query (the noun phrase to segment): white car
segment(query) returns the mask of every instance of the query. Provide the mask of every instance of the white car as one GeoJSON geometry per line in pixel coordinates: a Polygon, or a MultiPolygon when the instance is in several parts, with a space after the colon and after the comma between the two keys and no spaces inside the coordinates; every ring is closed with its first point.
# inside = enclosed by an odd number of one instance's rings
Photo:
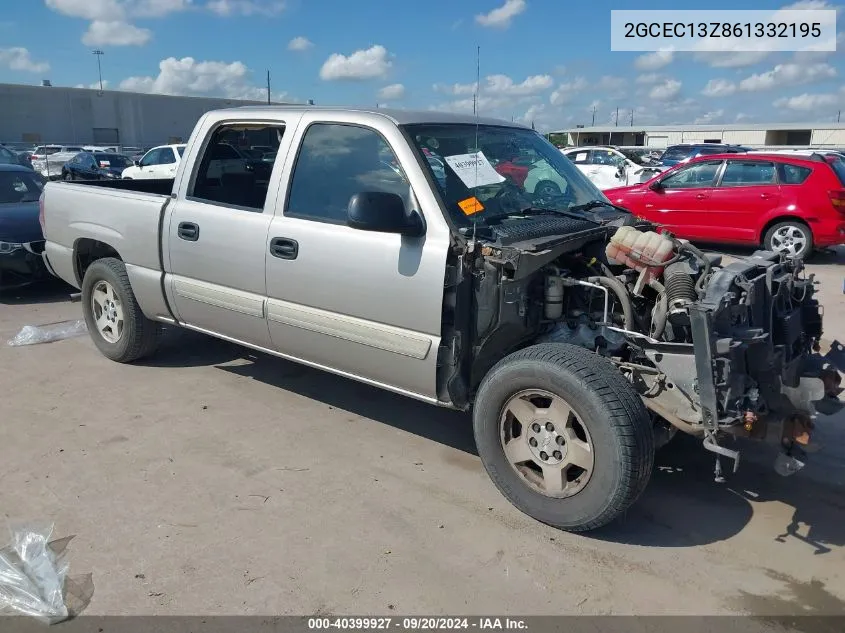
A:
{"type": "Polygon", "coordinates": [[[568,158],[601,190],[637,184],[648,181],[657,174],[663,171],[663,167],[639,164],[618,149],[606,147],[577,147],[562,149],[563,154],[568,158]]]}
{"type": "MultiPolygon", "coordinates": [[[[183,157],[186,145],[167,145],[155,147],[148,151],[136,165],[123,171],[122,178],[127,179],[169,179],[174,178],[178,167],[183,157]]],[[[225,173],[245,173],[248,169],[248,159],[232,145],[225,143],[219,143],[214,147],[206,174],[206,178],[218,178],[225,173]]]]}
{"type": "Polygon", "coordinates": [[[122,172],[122,179],[164,179],[175,178],[176,171],[186,147],[183,143],[179,145],[165,145],[152,148],[133,166],[126,169],[122,172]]]}

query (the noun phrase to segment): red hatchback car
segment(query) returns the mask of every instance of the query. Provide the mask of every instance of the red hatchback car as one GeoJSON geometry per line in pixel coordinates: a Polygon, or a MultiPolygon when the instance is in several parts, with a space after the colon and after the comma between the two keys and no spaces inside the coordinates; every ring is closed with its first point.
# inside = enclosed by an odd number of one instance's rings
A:
{"type": "Polygon", "coordinates": [[[628,209],[633,213],[666,228],[678,237],[700,242],[761,245],[768,250],[805,258],[815,247],[826,247],[845,243],[845,162],[840,158],[817,155],[799,156],[761,153],[744,155],[728,154],[699,157],[662,173],[647,182],[633,186],[604,190],[605,195],[615,204],[628,209]]]}

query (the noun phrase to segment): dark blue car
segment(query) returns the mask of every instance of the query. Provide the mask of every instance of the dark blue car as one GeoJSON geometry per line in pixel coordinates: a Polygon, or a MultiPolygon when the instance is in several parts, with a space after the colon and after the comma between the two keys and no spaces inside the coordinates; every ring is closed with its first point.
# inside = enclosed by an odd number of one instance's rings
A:
{"type": "Polygon", "coordinates": [[[659,162],[662,167],[671,167],[680,163],[699,156],[727,153],[744,153],[750,151],[750,148],[738,145],[734,145],[710,143],[703,143],[699,144],[681,144],[668,147],[662,155],[659,162]]]}
{"type": "Polygon", "coordinates": [[[120,154],[100,152],[81,152],[62,165],[61,176],[63,180],[103,180],[120,179],[124,169],[133,166],[132,160],[128,157],[120,154]]]}
{"type": "Polygon", "coordinates": [[[41,255],[44,249],[44,238],[39,219],[39,199],[42,192],[45,180],[40,174],[20,165],[0,164],[0,290],[21,286],[50,277],[41,255]]]}

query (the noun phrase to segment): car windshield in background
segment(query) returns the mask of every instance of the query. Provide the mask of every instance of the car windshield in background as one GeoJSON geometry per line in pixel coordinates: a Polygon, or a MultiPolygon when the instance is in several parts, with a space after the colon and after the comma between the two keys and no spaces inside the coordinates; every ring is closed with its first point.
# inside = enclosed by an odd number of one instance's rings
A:
{"type": "Polygon", "coordinates": [[[554,146],[533,130],[500,126],[461,124],[428,125],[416,124],[404,126],[437,184],[451,217],[457,226],[466,227],[478,222],[497,221],[504,217],[547,212],[567,211],[596,201],[599,205],[610,204],[602,193],[554,146]]]}
{"type": "Polygon", "coordinates": [[[690,155],[692,148],[685,146],[675,147],[666,150],[661,157],[661,160],[666,161],[680,161],[690,155]]]}
{"type": "Polygon", "coordinates": [[[130,166],[133,164],[131,160],[125,156],[117,154],[95,153],[94,156],[100,167],[109,168],[125,168],[130,166]]]}
{"type": "Polygon", "coordinates": [[[19,171],[0,171],[0,204],[11,204],[26,202],[37,202],[42,191],[44,182],[42,178],[34,173],[19,171]]]}
{"type": "Polygon", "coordinates": [[[628,149],[626,148],[618,150],[627,158],[638,165],[649,165],[653,163],[652,154],[652,150],[648,149],[639,150],[635,149],[628,149]]]}

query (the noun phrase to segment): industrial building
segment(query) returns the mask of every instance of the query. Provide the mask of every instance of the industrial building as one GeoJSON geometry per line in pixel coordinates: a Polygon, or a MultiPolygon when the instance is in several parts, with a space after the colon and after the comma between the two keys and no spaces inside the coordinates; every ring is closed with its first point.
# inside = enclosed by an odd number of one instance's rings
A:
{"type": "Polygon", "coordinates": [[[652,126],[584,126],[552,132],[551,135],[565,135],[568,146],[609,144],[623,146],[647,146],[661,149],[671,145],[686,143],[720,143],[745,145],[757,148],[802,146],[840,148],[845,147],[845,123],[833,123],[777,124],[692,125],[652,126]]]}
{"type": "Polygon", "coordinates": [[[0,84],[0,144],[38,143],[109,145],[143,147],[186,141],[199,117],[210,110],[245,105],[261,105],[267,101],[251,101],[217,98],[175,96],[80,88],[54,87],[44,81],[42,86],[0,84]]]}

